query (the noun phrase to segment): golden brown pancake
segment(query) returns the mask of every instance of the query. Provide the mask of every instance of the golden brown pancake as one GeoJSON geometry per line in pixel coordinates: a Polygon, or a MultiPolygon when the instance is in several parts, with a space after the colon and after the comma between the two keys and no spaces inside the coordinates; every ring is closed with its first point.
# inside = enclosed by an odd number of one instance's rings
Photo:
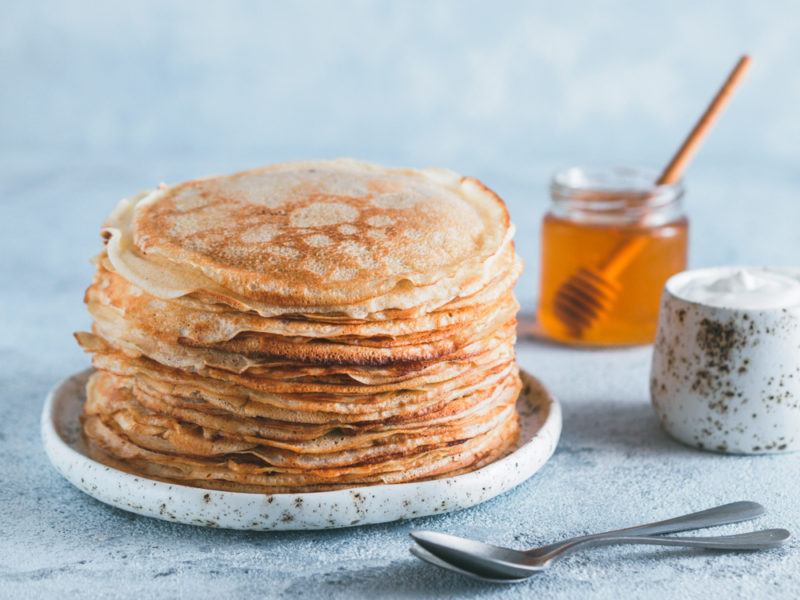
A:
{"type": "Polygon", "coordinates": [[[350,486],[404,482],[463,473],[500,457],[513,446],[519,427],[515,404],[521,387],[513,353],[517,306],[512,290],[522,268],[512,242],[513,229],[503,202],[478,181],[443,170],[392,169],[350,160],[282,164],[160,188],[121,202],[102,230],[106,246],[96,261],[97,271],[84,299],[94,320],[92,332],[75,334],[82,347],[92,354],[96,372],[89,381],[83,419],[83,433],[94,456],[107,464],[156,479],[218,489],[271,493],[327,490],[350,486]]]}
{"type": "Polygon", "coordinates": [[[405,318],[396,311],[389,317],[385,315],[367,320],[350,319],[322,320],[326,315],[313,315],[309,317],[280,317],[266,318],[251,312],[240,312],[221,305],[213,306],[187,302],[185,297],[168,300],[156,298],[109,269],[106,261],[99,263],[94,283],[88,288],[85,299],[88,305],[106,305],[124,313],[127,319],[161,334],[205,344],[227,341],[242,333],[261,333],[292,337],[304,337],[343,340],[356,339],[367,341],[374,338],[378,344],[400,337],[423,333],[441,334],[445,329],[456,327],[482,319],[502,303],[514,302],[510,292],[521,270],[521,262],[517,259],[508,264],[489,285],[473,296],[448,303],[432,312],[417,317],[405,318]]]}
{"type": "Polygon", "coordinates": [[[481,183],[443,170],[390,169],[349,160],[281,164],[222,177],[209,178],[163,188],[121,202],[104,227],[109,259],[116,271],[157,297],[172,298],[196,292],[228,298],[265,316],[298,312],[344,314],[358,317],[378,310],[435,307],[483,288],[510,247],[513,230],[504,203],[481,183]]]}

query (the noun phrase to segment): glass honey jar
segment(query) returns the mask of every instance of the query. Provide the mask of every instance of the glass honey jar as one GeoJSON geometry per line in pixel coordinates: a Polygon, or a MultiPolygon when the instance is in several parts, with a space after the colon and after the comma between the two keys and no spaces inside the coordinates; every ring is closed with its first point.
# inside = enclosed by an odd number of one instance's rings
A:
{"type": "Polygon", "coordinates": [[[683,189],[681,183],[656,186],[657,172],[639,168],[587,168],[573,167],[556,172],[551,183],[551,205],[542,222],[541,237],[540,297],[537,313],[537,328],[545,337],[569,344],[597,346],[630,345],[651,343],[655,337],[661,293],[665,282],[672,275],[686,269],[688,241],[688,220],[682,207],[683,189]]]}

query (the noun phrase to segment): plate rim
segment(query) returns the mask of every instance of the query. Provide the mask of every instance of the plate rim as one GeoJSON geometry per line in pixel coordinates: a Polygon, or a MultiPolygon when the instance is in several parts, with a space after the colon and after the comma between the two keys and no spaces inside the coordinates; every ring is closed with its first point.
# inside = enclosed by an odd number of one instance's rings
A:
{"type": "Polygon", "coordinates": [[[77,489],[103,503],[130,512],[167,521],[217,528],[266,531],[287,530],[313,530],[339,528],[416,518],[466,509],[503,494],[525,482],[543,467],[552,456],[559,442],[562,428],[562,409],[559,401],[539,379],[520,367],[520,373],[524,384],[529,381],[540,389],[548,403],[548,415],[532,436],[510,454],[479,469],[455,476],[415,482],[361,486],[326,491],[272,494],[215,490],[165,482],[126,472],[99,462],[77,449],[60,434],[56,416],[57,404],[64,402],[68,387],[89,376],[95,369],[90,367],[62,378],[49,390],[42,411],[40,422],[40,434],[48,460],[58,473],[77,489]],[[519,468],[512,480],[472,500],[458,502],[450,507],[433,507],[411,515],[382,518],[374,515],[348,523],[332,522],[318,526],[301,525],[285,518],[266,526],[262,523],[243,524],[224,519],[190,519],[165,509],[166,502],[179,494],[200,506],[211,498],[224,500],[238,506],[267,501],[275,507],[289,507],[300,498],[316,501],[319,507],[352,501],[362,495],[387,498],[405,496],[422,496],[455,485],[466,488],[505,471],[513,460],[519,461],[520,455],[532,454],[547,439],[553,440],[550,447],[532,466],[519,468]],[[98,471],[98,477],[105,478],[104,485],[115,485],[119,490],[132,485],[151,499],[162,500],[158,511],[147,506],[127,503],[99,491],[92,479],[88,480],[73,473],[74,467],[84,471],[98,471]]]}

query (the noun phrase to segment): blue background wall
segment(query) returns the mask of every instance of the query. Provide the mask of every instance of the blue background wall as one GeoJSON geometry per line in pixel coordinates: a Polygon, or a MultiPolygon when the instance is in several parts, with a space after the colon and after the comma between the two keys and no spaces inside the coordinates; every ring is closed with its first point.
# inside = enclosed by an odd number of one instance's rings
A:
{"type": "Polygon", "coordinates": [[[742,51],[752,53],[755,67],[687,174],[688,206],[693,219],[692,264],[749,263],[794,264],[800,250],[800,2],[352,2],[98,2],[86,1],[4,2],[0,30],[0,155],[2,162],[3,243],[9,247],[0,259],[16,271],[27,262],[34,271],[37,257],[14,255],[15,239],[50,226],[60,231],[42,250],[64,260],[64,272],[89,279],[85,259],[97,249],[96,226],[119,198],[155,184],[293,158],[351,156],[392,164],[446,166],[481,178],[507,199],[519,229],[519,245],[529,265],[519,293],[528,304],[535,298],[538,221],[546,205],[548,176],[556,167],[576,163],[663,165],[742,51]]]}

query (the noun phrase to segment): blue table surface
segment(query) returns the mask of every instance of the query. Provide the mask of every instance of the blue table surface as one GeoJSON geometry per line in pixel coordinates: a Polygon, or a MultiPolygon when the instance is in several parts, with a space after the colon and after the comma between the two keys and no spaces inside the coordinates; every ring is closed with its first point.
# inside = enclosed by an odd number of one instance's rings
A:
{"type": "MultiPolygon", "coordinates": [[[[770,512],[756,523],[723,527],[714,533],[745,531],[752,527],[786,527],[800,535],[800,461],[797,455],[746,457],[701,453],[674,442],[660,430],[647,398],[650,347],[588,352],[522,340],[517,347],[521,365],[541,378],[564,405],[564,430],[556,455],[535,477],[506,495],[466,511],[412,521],[332,531],[269,534],[213,530],[156,521],[109,508],[73,489],[48,464],[38,436],[38,418],[46,391],[60,379],[88,364],[70,334],[90,324],[80,298],[93,270],[87,259],[100,248],[96,228],[119,197],[155,183],[244,165],[205,163],[195,159],[126,162],[11,157],[2,163],[2,217],[0,221],[0,388],[4,413],[0,425],[0,598],[93,596],[98,598],[303,597],[532,597],[752,597],[792,598],[800,587],[800,555],[797,540],[783,550],[754,554],[721,554],[643,547],[596,549],[572,556],[524,584],[506,587],[485,586],[430,567],[408,555],[410,529],[437,529],[520,547],[671,516],[734,500],[751,499],[764,503],[770,512]]],[[[744,262],[786,264],[788,249],[797,250],[800,202],[796,202],[797,181],[777,174],[708,168],[692,180],[693,262],[699,264],[744,262]],[[746,210],[757,198],[757,210],[746,210]]],[[[529,267],[518,291],[526,310],[533,307],[536,272],[536,223],[544,207],[544,167],[519,179],[500,172],[477,173],[506,196],[519,229],[518,240],[529,267]]]]}

